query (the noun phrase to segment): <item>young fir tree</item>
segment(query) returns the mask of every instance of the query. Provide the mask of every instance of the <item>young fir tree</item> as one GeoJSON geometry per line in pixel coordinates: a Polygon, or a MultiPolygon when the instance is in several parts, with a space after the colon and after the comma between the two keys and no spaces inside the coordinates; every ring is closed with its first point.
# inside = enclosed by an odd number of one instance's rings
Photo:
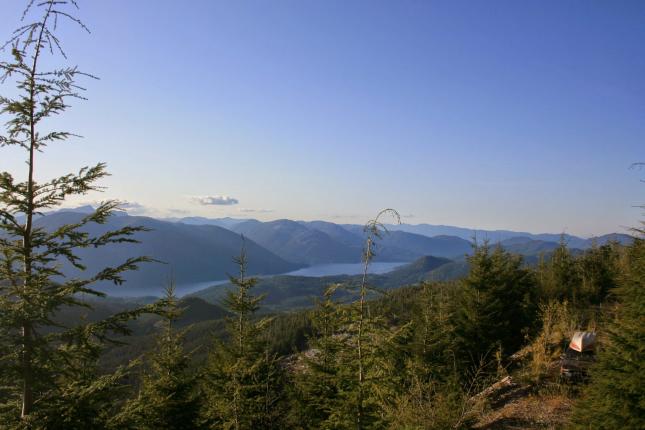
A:
{"type": "Polygon", "coordinates": [[[541,262],[538,272],[539,283],[543,301],[555,300],[560,302],[566,300],[575,304],[580,298],[582,281],[580,271],[580,267],[575,257],[568,248],[562,237],[559,246],[555,249],[550,257],[546,260],[541,262]]]}
{"type": "Polygon", "coordinates": [[[14,147],[26,151],[26,169],[18,179],[8,172],[0,172],[0,324],[1,378],[0,421],[10,426],[22,424],[31,428],[100,428],[107,424],[114,404],[108,402],[111,390],[120,388],[118,382],[123,370],[114,375],[95,377],[95,363],[109,332],[129,333],[125,323],[142,311],[124,312],[101,322],[43,330],[56,325],[52,317],[63,306],[88,306],[78,295],[103,296],[91,286],[97,282],[123,283],[122,272],[135,268],[147,258],[131,258],[116,267],[108,267],[83,279],[66,279],[61,271],[62,262],[81,270],[85,268],[76,253],[79,248],[94,248],[122,242],[135,242],[131,236],[142,229],[129,227],[91,238],[83,228],[90,223],[105,223],[118,204],[113,201],[104,202],[91,214],[80,217],[72,223],[48,229],[39,224],[37,218],[45,211],[55,209],[69,197],[99,190],[97,181],[107,176],[104,163],[82,168],[78,172],[47,180],[37,179],[42,154],[51,143],[66,141],[74,134],[54,129],[47,120],[66,111],[71,100],[83,98],[76,78],[87,76],[75,67],[62,66],[48,71],[41,68],[43,56],[50,55],[49,64],[64,56],[56,30],[66,21],[85,27],[68,9],[77,5],[74,0],[29,1],[22,19],[38,14],[36,20],[18,28],[2,50],[11,52],[11,59],[0,61],[1,83],[16,85],[15,96],[0,96],[0,115],[6,119],[5,132],[0,135],[0,147],[14,147]]]}
{"type": "Polygon", "coordinates": [[[473,403],[469,400],[481,385],[477,374],[469,379],[463,378],[463,372],[455,367],[456,342],[455,337],[454,316],[456,312],[458,285],[449,283],[438,283],[424,282],[419,288],[418,295],[413,307],[414,311],[412,317],[413,339],[412,355],[407,360],[407,366],[399,372],[403,375],[403,380],[398,382],[405,389],[399,390],[393,403],[386,406],[389,417],[390,428],[421,429],[456,429],[469,428],[473,423],[473,403]]]}
{"type": "Polygon", "coordinates": [[[358,290],[358,296],[355,301],[341,308],[339,330],[338,336],[343,339],[342,346],[337,355],[338,365],[338,398],[337,407],[332,411],[327,421],[328,428],[376,429],[386,426],[388,417],[385,412],[385,404],[393,400],[399,385],[401,367],[404,360],[397,360],[404,355],[397,356],[393,351],[403,352],[402,341],[409,333],[408,325],[391,330],[384,318],[370,313],[370,293],[376,291],[368,285],[368,268],[375,254],[376,242],[386,230],[380,220],[383,215],[390,214],[399,219],[398,213],[392,209],[387,209],[380,212],[377,217],[366,225],[367,238],[363,257],[364,265],[362,280],[358,290]]]}
{"type": "Polygon", "coordinates": [[[236,262],[241,270],[238,277],[230,277],[230,281],[236,288],[228,292],[223,304],[232,315],[227,322],[228,339],[224,342],[218,341],[207,362],[204,377],[203,389],[205,397],[204,422],[209,428],[242,430],[251,429],[279,429],[284,415],[282,408],[282,371],[275,355],[270,353],[267,346],[261,337],[272,319],[268,318],[257,319],[255,315],[259,309],[264,296],[254,296],[250,291],[257,283],[257,278],[246,278],[247,258],[244,248],[236,262]]]}
{"type": "Polygon", "coordinates": [[[449,284],[424,282],[421,287],[418,303],[418,307],[414,324],[416,369],[424,375],[419,375],[422,381],[441,380],[454,372],[455,336],[454,318],[456,301],[455,292],[456,288],[449,284]]]}
{"type": "Polygon", "coordinates": [[[482,361],[493,361],[496,353],[502,358],[514,353],[520,348],[529,330],[535,322],[535,301],[536,283],[532,272],[522,266],[522,257],[510,254],[498,246],[493,250],[486,244],[475,247],[474,254],[468,258],[470,269],[468,275],[463,281],[463,299],[455,316],[455,330],[459,351],[459,359],[465,366],[480,365],[482,361]]]}
{"type": "Polygon", "coordinates": [[[323,300],[319,301],[312,317],[313,334],[308,338],[309,350],[302,354],[302,369],[299,365],[294,369],[295,377],[294,397],[297,410],[294,416],[295,424],[301,428],[312,429],[332,429],[328,421],[333,411],[340,409],[341,400],[339,396],[340,384],[339,376],[340,370],[338,356],[339,352],[344,346],[345,339],[339,335],[340,330],[339,307],[333,300],[333,295],[338,288],[338,283],[326,288],[323,300]]]}
{"type": "Polygon", "coordinates": [[[345,328],[347,336],[347,345],[341,352],[342,372],[340,377],[344,382],[341,392],[343,407],[332,416],[334,422],[342,428],[368,429],[383,426],[378,399],[374,394],[374,385],[379,382],[374,378],[377,365],[376,356],[380,333],[377,332],[379,321],[370,314],[367,301],[369,289],[367,282],[367,275],[369,266],[375,254],[376,241],[380,238],[384,227],[380,220],[381,216],[390,213],[398,220],[399,216],[397,212],[389,208],[380,212],[375,219],[367,223],[365,229],[367,236],[363,257],[364,267],[358,300],[350,305],[345,313],[345,328]]]}
{"type": "MultiPolygon", "coordinates": [[[[639,238],[630,248],[628,254],[629,263],[626,271],[620,278],[619,285],[614,291],[619,303],[616,316],[606,331],[607,342],[600,353],[597,364],[593,367],[591,383],[583,391],[582,398],[574,409],[571,427],[575,429],[645,429],[645,332],[645,240],[639,238]]],[[[638,233],[642,236],[645,230],[638,233]]]]}
{"type": "Polygon", "coordinates": [[[614,243],[610,243],[600,246],[594,245],[583,254],[579,261],[581,283],[580,294],[586,303],[597,305],[605,301],[608,295],[609,291],[616,287],[619,273],[619,263],[620,255],[619,246],[614,243]]]}
{"type": "Polygon", "coordinates": [[[177,332],[173,327],[173,323],[178,319],[181,313],[174,291],[174,284],[171,283],[166,290],[165,308],[163,312],[163,327],[149,361],[149,369],[145,371],[138,396],[127,404],[119,420],[121,426],[145,430],[187,430],[199,428],[201,400],[200,394],[197,389],[197,377],[191,368],[190,355],[184,351],[183,344],[184,331],[177,332]]]}

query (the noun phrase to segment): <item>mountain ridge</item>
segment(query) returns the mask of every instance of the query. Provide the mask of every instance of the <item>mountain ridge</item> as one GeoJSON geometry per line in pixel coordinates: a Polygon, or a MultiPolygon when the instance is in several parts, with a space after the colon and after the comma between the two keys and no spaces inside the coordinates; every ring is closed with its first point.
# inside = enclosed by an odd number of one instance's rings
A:
{"type": "MultiPolygon", "coordinates": [[[[239,267],[232,259],[241,252],[243,244],[249,257],[249,274],[263,275],[283,273],[301,268],[301,265],[284,260],[251,240],[242,241],[240,236],[229,230],[213,225],[192,225],[162,221],[154,218],[122,215],[109,217],[105,225],[90,223],[83,229],[92,236],[97,236],[109,230],[115,230],[128,226],[142,226],[150,231],[136,233],[133,237],[141,242],[137,244],[113,244],[97,249],[91,248],[79,249],[78,254],[87,269],[82,273],[68,264],[62,263],[63,272],[69,277],[88,276],[107,266],[116,266],[128,258],[144,255],[166,264],[144,264],[137,270],[125,274],[126,284],[120,288],[107,284],[99,284],[97,288],[110,294],[145,295],[155,290],[160,292],[172,275],[177,285],[210,281],[214,279],[226,279],[229,273],[236,273],[239,267]]],[[[60,211],[36,219],[35,225],[50,231],[58,226],[79,221],[85,215],[81,213],[60,211]]]]}
{"type": "MultiPolygon", "coordinates": [[[[144,265],[140,270],[126,275],[126,287],[99,286],[108,293],[122,295],[147,295],[159,292],[172,272],[177,285],[188,290],[204,287],[217,280],[227,279],[229,274],[237,274],[238,268],[233,259],[243,246],[242,235],[247,248],[250,275],[281,275],[311,265],[346,263],[360,263],[365,241],[365,232],[363,226],[352,224],[339,224],[323,221],[297,221],[282,219],[268,222],[230,218],[211,219],[200,217],[190,217],[175,221],[129,215],[121,211],[117,216],[110,217],[106,226],[91,225],[86,228],[94,235],[129,225],[141,225],[152,231],[135,235],[142,243],[138,245],[120,244],[118,248],[111,246],[99,251],[84,249],[79,251],[90,274],[106,265],[116,265],[128,257],[146,255],[169,264],[166,265],[144,265]],[[227,224],[228,228],[216,224],[227,224]]],[[[442,234],[431,237],[398,229],[411,225],[389,226],[389,231],[376,242],[374,262],[413,262],[423,256],[454,261],[433,272],[436,279],[451,278],[462,272],[465,257],[472,252],[472,243],[461,237],[442,234]]],[[[613,238],[624,244],[632,240],[629,235],[612,234],[593,239],[577,238],[568,242],[566,236],[544,234],[549,238],[557,237],[558,241],[539,239],[545,235],[524,234],[510,237],[490,244],[503,246],[507,251],[524,255],[530,262],[558,248],[561,238],[575,252],[588,248],[595,242],[600,246],[613,238]],[[572,243],[581,245],[573,248],[572,243]]],[[[63,223],[76,222],[91,211],[86,205],[76,211],[62,210],[52,212],[37,218],[36,224],[52,228],[63,223]]],[[[69,267],[64,267],[65,274],[71,276],[81,275],[69,267]]]]}
{"type": "MultiPolygon", "coordinates": [[[[502,229],[493,230],[426,223],[412,224],[403,223],[401,224],[386,224],[385,227],[390,231],[402,231],[429,237],[446,236],[455,236],[470,242],[474,239],[478,241],[488,240],[492,244],[520,237],[536,240],[559,243],[562,238],[570,248],[587,249],[595,240],[600,246],[610,240],[615,239],[623,243],[631,238],[630,234],[616,232],[585,237],[562,233],[534,233],[502,229]]],[[[304,221],[300,220],[280,219],[268,221],[261,221],[251,218],[240,218],[228,217],[212,218],[200,216],[188,216],[180,218],[154,218],[164,221],[196,225],[214,225],[234,231],[234,226],[249,221],[260,223],[271,223],[277,221],[292,221],[326,233],[332,237],[331,230],[340,228],[355,233],[363,230],[364,226],[360,224],[337,224],[329,221],[319,220],[304,221]]],[[[90,213],[90,204],[76,208],[65,208],[58,211],[90,213]]],[[[48,214],[57,212],[53,211],[48,214]]]]}

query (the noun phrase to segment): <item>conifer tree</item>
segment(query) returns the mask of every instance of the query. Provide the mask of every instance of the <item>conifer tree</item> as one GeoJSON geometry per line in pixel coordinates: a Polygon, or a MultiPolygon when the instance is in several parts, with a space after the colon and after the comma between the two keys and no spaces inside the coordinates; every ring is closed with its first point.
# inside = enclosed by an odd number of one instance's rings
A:
{"type": "Polygon", "coordinates": [[[59,328],[45,332],[43,328],[55,326],[53,316],[63,306],[89,306],[78,295],[103,296],[92,285],[98,282],[123,283],[123,271],[135,269],[148,258],[130,258],[117,267],[108,267],[83,279],[64,277],[60,264],[66,263],[80,270],[85,269],[76,252],[79,248],[94,248],[117,243],[134,242],[132,235],[140,231],[138,227],[128,227],[92,238],[83,228],[90,223],[105,223],[119,203],[113,201],[103,202],[94,212],[71,223],[48,229],[37,223],[43,212],[58,208],[67,198],[101,190],[96,182],[108,175],[105,164],[100,163],[63,176],[47,180],[37,180],[42,154],[50,144],[65,141],[74,136],[71,132],[57,130],[46,120],[66,112],[71,101],[83,98],[77,78],[91,77],[75,67],[63,66],[50,70],[42,70],[43,55],[52,55],[51,63],[65,57],[56,29],[66,21],[87,29],[69,8],[77,6],[75,0],[44,0],[40,2],[29,1],[22,19],[30,19],[33,14],[39,15],[35,20],[18,28],[2,50],[11,52],[11,59],[0,61],[1,83],[16,85],[16,96],[0,96],[0,115],[6,119],[4,133],[0,134],[0,147],[14,147],[25,151],[26,169],[20,180],[8,172],[0,172],[0,349],[1,422],[18,423],[35,428],[101,428],[100,420],[112,410],[97,405],[107,405],[105,392],[118,388],[120,373],[97,378],[94,371],[97,356],[111,333],[128,334],[126,322],[144,310],[125,312],[100,322],[59,328]]]}
{"type": "Polygon", "coordinates": [[[284,415],[281,408],[283,399],[282,386],[282,371],[274,354],[270,353],[261,336],[271,322],[271,318],[255,318],[264,296],[255,296],[250,292],[257,283],[257,278],[246,278],[247,258],[244,248],[235,262],[239,265],[240,272],[238,277],[229,277],[235,289],[228,291],[223,304],[232,315],[227,322],[227,340],[218,342],[207,360],[203,388],[206,399],[206,403],[203,414],[205,424],[214,429],[268,429],[281,428],[281,420],[284,415]]]}
{"type": "Polygon", "coordinates": [[[174,292],[174,285],[172,281],[166,290],[165,308],[163,312],[163,328],[157,339],[156,345],[151,354],[149,365],[149,370],[145,371],[138,396],[127,405],[120,418],[120,425],[143,430],[189,430],[198,428],[200,408],[200,394],[197,390],[197,376],[191,368],[190,355],[184,351],[183,342],[185,330],[177,331],[173,328],[173,324],[181,315],[181,310],[174,292]]]}
{"type": "Polygon", "coordinates": [[[598,305],[607,298],[609,291],[617,285],[617,281],[619,269],[619,261],[620,253],[616,244],[610,243],[600,246],[593,245],[590,249],[586,250],[584,254],[580,259],[580,273],[581,281],[580,294],[585,302],[598,305]]]}
{"type": "MultiPolygon", "coordinates": [[[[583,392],[583,396],[574,410],[571,427],[575,429],[640,429],[645,428],[645,360],[645,327],[643,323],[645,318],[645,241],[641,238],[636,240],[630,248],[628,254],[629,263],[625,273],[621,275],[618,287],[613,291],[619,301],[617,315],[605,332],[607,340],[591,373],[591,383],[583,392]]],[[[645,232],[640,230],[641,237],[645,232]]]]}
{"type": "Polygon", "coordinates": [[[502,359],[518,350],[535,321],[535,301],[536,285],[534,277],[530,270],[522,267],[523,257],[511,254],[498,247],[493,250],[485,243],[475,247],[474,254],[468,258],[470,269],[468,275],[463,281],[463,298],[455,318],[455,330],[458,342],[460,360],[468,365],[479,365],[483,359],[489,362],[500,350],[502,359]]]}
{"type": "Polygon", "coordinates": [[[347,417],[339,416],[339,422],[348,427],[354,426],[360,430],[382,426],[379,403],[374,391],[377,381],[373,373],[377,373],[377,350],[380,339],[379,326],[380,320],[370,314],[367,300],[370,289],[367,277],[369,266],[375,255],[375,250],[377,242],[385,228],[380,219],[384,215],[391,214],[399,223],[400,217],[394,209],[384,209],[375,218],[367,223],[365,229],[367,236],[363,256],[364,268],[358,294],[358,300],[349,306],[346,313],[347,323],[346,327],[349,344],[342,352],[341,358],[344,372],[340,377],[348,381],[342,392],[345,399],[347,417]]]}
{"type": "Polygon", "coordinates": [[[580,271],[580,267],[576,259],[568,248],[563,238],[561,238],[559,245],[553,252],[549,259],[541,262],[538,274],[539,275],[540,285],[544,301],[554,300],[559,301],[567,300],[575,304],[580,299],[582,281],[580,271]]]}
{"type": "Polygon", "coordinates": [[[424,374],[422,380],[435,379],[441,379],[454,372],[455,338],[454,316],[456,299],[454,286],[441,283],[424,282],[421,287],[418,303],[417,317],[414,322],[415,340],[415,357],[417,361],[416,366],[419,372],[424,374]]]}
{"type": "Polygon", "coordinates": [[[312,317],[313,333],[308,339],[309,350],[304,354],[302,361],[303,367],[294,369],[296,374],[294,392],[298,409],[295,419],[302,428],[321,429],[331,428],[328,421],[332,413],[340,408],[340,401],[339,392],[341,385],[339,378],[340,370],[338,356],[339,352],[344,346],[345,339],[339,335],[340,329],[339,307],[333,300],[333,295],[340,285],[334,284],[326,289],[323,300],[319,301],[312,317]]]}
{"type": "Polygon", "coordinates": [[[327,289],[313,316],[314,333],[309,340],[310,350],[304,353],[295,371],[295,394],[298,398],[297,403],[302,409],[299,415],[298,428],[325,429],[367,429],[384,428],[387,424],[388,417],[384,407],[385,403],[393,401],[397,389],[401,388],[407,358],[406,351],[410,333],[409,324],[392,330],[385,319],[371,312],[369,299],[375,297],[374,293],[381,294],[368,284],[368,274],[369,266],[375,254],[376,243],[385,230],[380,217],[390,213],[398,220],[398,213],[390,208],[380,212],[377,217],[366,225],[367,238],[363,258],[363,276],[357,289],[349,285],[333,285],[327,289]],[[348,303],[336,303],[331,298],[339,288],[349,290],[355,299],[348,303]]]}
{"type": "Polygon", "coordinates": [[[424,282],[420,287],[413,314],[414,347],[405,368],[398,372],[404,376],[397,382],[401,386],[393,404],[385,405],[389,418],[390,428],[423,429],[469,428],[473,423],[473,411],[474,403],[469,399],[480,387],[479,375],[474,371],[470,378],[464,377],[465,372],[456,366],[457,343],[455,337],[454,319],[456,312],[458,285],[449,283],[438,283],[424,282]]]}
{"type": "Polygon", "coordinates": [[[374,256],[378,240],[386,230],[380,218],[390,213],[398,222],[399,216],[394,209],[385,209],[378,214],[376,218],[367,223],[365,229],[367,235],[363,258],[363,273],[356,300],[340,308],[339,336],[343,341],[337,355],[338,365],[338,393],[339,401],[327,420],[329,428],[375,429],[387,426],[387,418],[384,408],[385,403],[393,400],[395,392],[400,386],[399,381],[401,367],[405,361],[403,341],[410,332],[408,325],[394,329],[389,327],[386,320],[380,316],[372,314],[368,299],[379,293],[369,285],[367,276],[370,264],[374,256]]]}

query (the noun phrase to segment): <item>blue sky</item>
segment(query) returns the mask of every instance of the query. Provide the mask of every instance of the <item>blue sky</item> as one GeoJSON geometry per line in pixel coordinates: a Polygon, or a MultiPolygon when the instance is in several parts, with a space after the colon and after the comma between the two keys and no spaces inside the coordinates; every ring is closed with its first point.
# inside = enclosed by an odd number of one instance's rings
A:
{"type": "MultiPolygon", "coordinates": [[[[623,230],[638,223],[642,211],[633,206],[643,203],[645,171],[629,170],[630,164],[645,159],[645,2],[637,1],[224,1],[81,1],[79,14],[92,31],[91,36],[69,26],[59,29],[70,61],[102,79],[86,83],[89,101],[77,104],[58,123],[86,137],[50,149],[41,160],[42,178],[105,160],[113,176],[106,181],[107,192],[85,199],[116,198],[142,205],[133,212],[162,216],[192,215],[308,219],[361,223],[385,206],[398,209],[408,222],[591,235],[623,230]]],[[[10,0],[2,5],[0,32],[7,37],[18,22],[24,1],[10,0]]],[[[23,157],[17,151],[2,149],[0,169],[19,173],[23,157]]]]}

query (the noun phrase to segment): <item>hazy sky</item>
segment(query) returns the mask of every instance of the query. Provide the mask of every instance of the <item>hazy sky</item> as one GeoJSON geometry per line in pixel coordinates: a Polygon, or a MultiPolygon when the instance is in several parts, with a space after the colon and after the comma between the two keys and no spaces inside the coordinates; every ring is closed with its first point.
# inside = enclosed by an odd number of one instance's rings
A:
{"type": "MultiPolygon", "coordinates": [[[[105,197],[132,201],[133,212],[162,216],[187,216],[322,219],[338,222],[362,223],[383,207],[397,208],[408,222],[571,233],[585,235],[606,233],[637,224],[643,211],[633,207],[645,201],[645,170],[629,170],[630,163],[645,160],[645,2],[641,1],[310,1],[173,1],[80,0],[80,16],[92,30],[91,36],[67,25],[59,30],[71,63],[102,78],[86,82],[88,101],[78,104],[59,122],[86,138],[53,147],[42,158],[40,179],[104,160],[112,174],[105,197]]],[[[3,0],[0,9],[0,35],[6,39],[18,24],[24,1],[3,0]]],[[[15,150],[0,149],[0,170],[21,171],[23,156],[15,150]]],[[[0,89],[4,95],[12,90],[4,84],[0,89]]]]}

